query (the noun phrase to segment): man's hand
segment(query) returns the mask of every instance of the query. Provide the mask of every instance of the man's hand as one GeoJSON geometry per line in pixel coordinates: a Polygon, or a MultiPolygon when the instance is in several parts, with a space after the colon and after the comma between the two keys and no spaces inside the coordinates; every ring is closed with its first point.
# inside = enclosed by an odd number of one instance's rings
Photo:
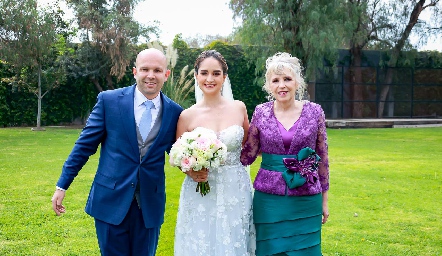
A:
{"type": "Polygon", "coordinates": [[[62,204],[62,202],[65,196],[66,192],[58,189],[54,192],[54,194],[52,198],[52,207],[55,213],[59,216],[63,213],[65,213],[65,208],[62,204]]]}

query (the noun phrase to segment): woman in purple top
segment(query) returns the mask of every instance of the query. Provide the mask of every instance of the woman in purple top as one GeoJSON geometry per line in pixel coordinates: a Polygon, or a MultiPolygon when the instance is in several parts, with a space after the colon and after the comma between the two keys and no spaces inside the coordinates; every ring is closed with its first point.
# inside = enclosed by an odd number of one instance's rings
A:
{"type": "Polygon", "coordinates": [[[306,87],[302,74],[302,68],[298,59],[287,53],[278,53],[266,60],[266,81],[263,87],[274,100],[258,105],[255,109],[250,125],[248,136],[241,154],[241,161],[243,165],[249,165],[254,162],[258,155],[262,154],[262,162],[254,183],[255,192],[253,202],[253,213],[256,231],[256,255],[321,255],[321,226],[326,222],[329,215],[327,193],[329,186],[328,148],[324,113],[320,105],[307,101],[296,100],[295,95],[301,100],[306,87]]]}

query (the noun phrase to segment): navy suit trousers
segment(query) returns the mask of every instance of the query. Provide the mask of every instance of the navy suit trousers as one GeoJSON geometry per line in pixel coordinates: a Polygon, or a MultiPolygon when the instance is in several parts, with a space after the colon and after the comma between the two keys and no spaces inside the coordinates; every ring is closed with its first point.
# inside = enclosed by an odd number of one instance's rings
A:
{"type": "Polygon", "coordinates": [[[139,255],[154,256],[157,248],[159,235],[160,231],[160,227],[150,228],[149,229],[145,227],[141,211],[135,199],[134,199],[126,216],[120,225],[114,225],[95,219],[96,232],[101,253],[104,256],[132,256],[139,255]]]}

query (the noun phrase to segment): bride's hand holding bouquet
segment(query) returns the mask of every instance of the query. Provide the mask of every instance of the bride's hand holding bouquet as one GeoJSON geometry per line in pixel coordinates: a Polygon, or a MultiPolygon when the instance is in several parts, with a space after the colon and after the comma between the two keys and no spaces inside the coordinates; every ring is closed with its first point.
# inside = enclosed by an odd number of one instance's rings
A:
{"type": "Polygon", "coordinates": [[[217,168],[226,161],[227,149],[226,145],[219,140],[214,132],[211,130],[199,127],[190,132],[185,132],[173,145],[169,155],[170,159],[169,161],[172,166],[177,166],[184,172],[188,173],[194,180],[198,182],[196,189],[202,196],[206,195],[210,190],[210,186],[207,180],[207,173],[212,168],[217,168]],[[200,172],[195,174],[195,172],[200,172]]]}

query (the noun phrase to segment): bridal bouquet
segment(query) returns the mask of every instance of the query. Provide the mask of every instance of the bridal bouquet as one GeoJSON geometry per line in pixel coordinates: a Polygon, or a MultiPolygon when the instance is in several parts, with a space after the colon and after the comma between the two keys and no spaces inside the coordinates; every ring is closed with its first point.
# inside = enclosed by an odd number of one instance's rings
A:
{"type": "MultiPolygon", "coordinates": [[[[184,173],[191,169],[194,171],[200,171],[206,169],[214,168],[218,167],[226,161],[227,149],[226,145],[219,140],[214,132],[208,129],[199,127],[190,132],[185,132],[173,145],[169,155],[170,159],[169,160],[171,165],[179,167],[184,173]]],[[[201,196],[204,196],[211,191],[208,181],[204,182],[198,182],[196,189],[196,192],[200,192],[201,196]]]]}

